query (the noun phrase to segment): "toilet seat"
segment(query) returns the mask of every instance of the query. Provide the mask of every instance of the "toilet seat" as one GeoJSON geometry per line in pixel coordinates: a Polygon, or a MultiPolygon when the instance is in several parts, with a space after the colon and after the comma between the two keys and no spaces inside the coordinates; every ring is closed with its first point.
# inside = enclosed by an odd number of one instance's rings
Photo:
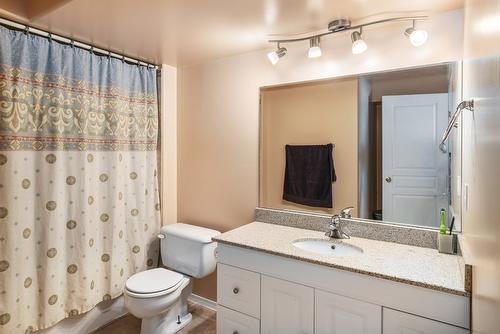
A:
{"type": "Polygon", "coordinates": [[[134,274],[126,281],[125,288],[125,293],[130,296],[138,298],[151,298],[166,295],[176,290],[183,283],[186,278],[182,274],[163,268],[156,268],[154,269],[148,270],[134,274]]]}

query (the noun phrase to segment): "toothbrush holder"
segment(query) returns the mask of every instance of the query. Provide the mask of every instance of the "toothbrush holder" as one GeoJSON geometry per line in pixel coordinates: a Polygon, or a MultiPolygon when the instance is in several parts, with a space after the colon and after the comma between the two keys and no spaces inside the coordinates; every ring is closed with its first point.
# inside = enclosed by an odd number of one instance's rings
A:
{"type": "Polygon", "coordinates": [[[455,236],[452,234],[438,234],[438,251],[441,253],[451,254],[455,254],[455,250],[454,243],[455,236]]]}

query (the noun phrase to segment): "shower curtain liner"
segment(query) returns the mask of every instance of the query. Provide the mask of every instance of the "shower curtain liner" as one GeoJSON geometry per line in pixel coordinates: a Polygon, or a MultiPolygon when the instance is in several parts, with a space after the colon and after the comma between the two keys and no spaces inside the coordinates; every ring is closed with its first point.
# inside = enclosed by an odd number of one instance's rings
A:
{"type": "Polygon", "coordinates": [[[158,116],[156,70],[123,62],[118,59],[96,55],[91,52],[27,33],[0,27],[0,333],[26,333],[51,326],[65,317],[77,315],[92,309],[96,304],[119,296],[128,277],[137,272],[156,266],[159,248],[156,238],[160,225],[160,211],[157,170],[158,116]]]}

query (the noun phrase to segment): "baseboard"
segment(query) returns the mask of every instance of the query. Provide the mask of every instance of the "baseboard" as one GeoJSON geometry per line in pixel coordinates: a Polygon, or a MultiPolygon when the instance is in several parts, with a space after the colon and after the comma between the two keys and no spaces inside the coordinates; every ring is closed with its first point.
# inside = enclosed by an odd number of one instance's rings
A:
{"type": "Polygon", "coordinates": [[[189,301],[200,305],[206,308],[216,311],[217,309],[217,303],[214,301],[198,295],[191,293],[191,294],[188,298],[189,301]]]}

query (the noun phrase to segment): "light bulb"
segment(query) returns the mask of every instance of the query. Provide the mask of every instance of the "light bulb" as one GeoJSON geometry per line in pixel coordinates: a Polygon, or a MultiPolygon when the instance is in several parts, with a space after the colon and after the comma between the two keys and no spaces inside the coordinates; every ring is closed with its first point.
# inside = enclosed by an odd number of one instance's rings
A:
{"type": "Polygon", "coordinates": [[[277,47],[279,48],[275,51],[269,52],[267,55],[268,58],[272,65],[276,65],[280,59],[282,57],[286,55],[287,51],[287,49],[283,47],[277,47]]]}
{"type": "Polygon", "coordinates": [[[310,47],[308,53],[308,57],[311,58],[316,58],[321,56],[322,54],[322,52],[320,46],[320,38],[319,36],[315,36],[310,39],[310,47]]]}
{"type": "Polygon", "coordinates": [[[317,46],[313,47],[311,47],[308,52],[308,57],[311,58],[316,58],[321,56],[322,54],[321,48],[317,46]]]}
{"type": "Polygon", "coordinates": [[[279,57],[276,51],[272,51],[267,54],[269,60],[272,64],[273,65],[277,64],[279,60],[279,57]]]}
{"type": "Polygon", "coordinates": [[[352,53],[355,54],[360,54],[367,50],[367,45],[363,40],[359,40],[352,43],[352,53]]]}
{"type": "Polygon", "coordinates": [[[417,47],[422,45],[425,44],[426,41],[428,37],[428,33],[424,30],[417,30],[413,29],[413,30],[409,35],[410,42],[415,46],[417,47]]]}
{"type": "Polygon", "coordinates": [[[418,47],[422,45],[426,42],[428,35],[428,33],[424,30],[419,30],[415,29],[416,22],[414,19],[412,22],[412,27],[406,29],[404,34],[408,37],[411,43],[416,47],[418,47]]]}
{"type": "Polygon", "coordinates": [[[360,54],[367,50],[367,45],[362,38],[360,32],[359,32],[356,31],[351,34],[352,44],[352,53],[355,54],[360,54]]]}

